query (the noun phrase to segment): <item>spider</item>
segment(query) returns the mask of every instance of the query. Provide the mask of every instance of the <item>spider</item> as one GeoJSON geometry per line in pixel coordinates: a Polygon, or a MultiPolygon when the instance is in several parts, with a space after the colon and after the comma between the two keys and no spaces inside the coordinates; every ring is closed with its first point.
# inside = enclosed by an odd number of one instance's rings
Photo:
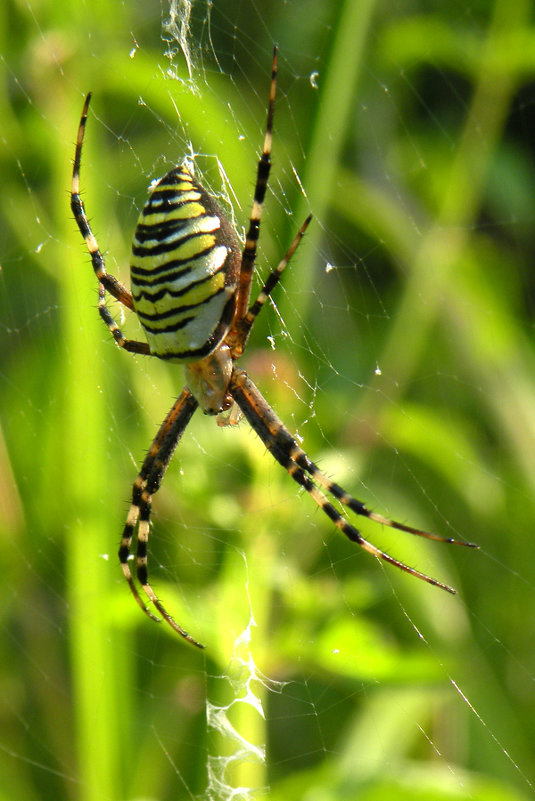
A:
{"type": "Polygon", "coordinates": [[[144,613],[157,622],[166,621],[183,639],[200,648],[204,647],[173,619],[154,592],[148,578],[147,551],[153,495],[157,492],[179,441],[198,406],[206,415],[222,415],[237,406],[277,462],[281,464],[342,533],[373,556],[452,594],[455,589],[397,560],[367,541],[327,497],[326,493],[349,510],[376,523],[433,540],[469,546],[474,544],[429,533],[387,518],[371,510],[326,476],[301,448],[246,373],[235,364],[242,355],[257,316],[265,304],[302,239],[312,217],[305,220],[279,264],[271,272],[253,304],[249,303],[262,212],[271,163],[272,133],[277,77],[277,51],[274,47],[265,136],[258,165],[253,204],[243,249],[233,228],[214,198],[200,185],[186,166],[177,166],[150,188],[149,197],[139,217],[133,240],[131,264],[131,292],[105,269],[104,259],[90,225],[80,194],[80,170],[83,141],[91,94],[86,96],[77,134],[71,189],[71,208],[90,255],[98,286],[98,311],[118,346],[127,351],[185,364],[186,384],[155,436],[133,486],[131,502],[117,556],[131,592],[144,613]],[[126,339],[106,306],[106,292],[137,315],[145,331],[147,343],[126,339]],[[150,610],[139,593],[130,567],[133,540],[136,540],[136,579],[161,619],[150,610]]]}

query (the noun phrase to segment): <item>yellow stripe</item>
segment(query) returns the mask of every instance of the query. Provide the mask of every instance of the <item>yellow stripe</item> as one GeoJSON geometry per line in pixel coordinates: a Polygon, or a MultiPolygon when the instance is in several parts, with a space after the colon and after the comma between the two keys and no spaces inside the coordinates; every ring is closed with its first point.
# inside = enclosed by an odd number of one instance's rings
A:
{"type": "Polygon", "coordinates": [[[138,221],[138,224],[150,225],[163,223],[172,220],[181,220],[199,217],[205,213],[205,209],[200,203],[194,202],[190,202],[170,211],[155,211],[154,213],[146,215],[141,215],[138,221]]]}
{"type": "Polygon", "coordinates": [[[189,291],[180,297],[180,302],[181,306],[190,306],[199,304],[223,288],[225,281],[224,273],[221,272],[211,277],[210,281],[205,281],[197,286],[193,286],[189,291]]]}
{"type": "MultiPolygon", "coordinates": [[[[174,260],[188,261],[199,255],[202,251],[207,250],[215,245],[216,241],[215,237],[211,234],[206,234],[201,236],[197,236],[172,249],[159,254],[154,254],[149,251],[146,255],[136,255],[136,262],[131,266],[138,266],[143,269],[156,268],[161,265],[174,260]]],[[[151,248],[151,241],[144,243],[144,247],[151,248]]],[[[159,283],[159,279],[157,275],[154,279],[155,283],[159,283]]]]}
{"type": "Polygon", "coordinates": [[[191,182],[181,182],[183,183],[158,184],[153,188],[152,192],[168,191],[178,193],[190,194],[194,194],[198,197],[200,197],[200,192],[194,188],[191,182]]]}

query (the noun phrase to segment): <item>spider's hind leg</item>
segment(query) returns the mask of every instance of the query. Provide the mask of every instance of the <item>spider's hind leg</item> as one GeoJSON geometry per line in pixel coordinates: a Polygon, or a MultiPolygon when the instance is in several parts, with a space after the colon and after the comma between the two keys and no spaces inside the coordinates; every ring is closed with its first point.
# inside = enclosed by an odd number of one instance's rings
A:
{"type": "Polygon", "coordinates": [[[407,525],[386,517],[369,509],[364,503],[356,499],[339,485],[328,478],[294,441],[291,451],[291,459],[304,470],[322,487],[342,504],[359,516],[365,517],[374,522],[405,532],[428,539],[440,542],[474,548],[479,547],[474,543],[443,536],[407,525]]]}
{"type": "Polygon", "coordinates": [[[255,385],[243,371],[235,369],[229,390],[252,427],[262,440],[272,455],[287,471],[293,480],[307,491],[317,505],[346,537],[374,556],[421,580],[454,594],[455,590],[448,585],[409,566],[385,553],[363,537],[360,532],[334,507],[320,487],[322,487],[341,503],[356,513],[377,522],[427,538],[474,547],[471,543],[456,541],[413,528],[389,519],[368,510],[366,506],[351,496],[321,472],[301,448],[265,400],[255,385]]]}

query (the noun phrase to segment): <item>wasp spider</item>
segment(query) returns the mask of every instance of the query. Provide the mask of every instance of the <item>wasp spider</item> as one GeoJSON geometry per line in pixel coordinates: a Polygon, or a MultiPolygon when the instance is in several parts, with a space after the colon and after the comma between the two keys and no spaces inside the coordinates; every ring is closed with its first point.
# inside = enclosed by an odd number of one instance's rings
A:
{"type": "Polygon", "coordinates": [[[148,579],[147,550],[153,494],[158,490],[175,449],[194,412],[200,407],[205,414],[220,415],[236,404],[273,456],[343,533],[370,554],[418,578],[453,593],[453,588],[400,562],[368,542],[327,497],[326,492],[352,512],[381,524],[433,540],[470,545],[409,527],[371,511],[325,475],[303,451],[245,372],[235,364],[244,350],[255,319],[272,292],[302,238],[311,219],[307,217],[284,257],[270,275],[253,304],[249,303],[262,210],[271,165],[272,129],[277,77],[277,52],[274,48],[266,129],[262,153],[258,163],[253,205],[244,247],[221,208],[184,165],[174,168],[153,186],[135,229],[131,261],[131,292],[105,269],[104,260],[90,226],[80,194],[80,167],[83,139],[91,95],[86,98],[78,130],[72,178],[71,208],[88,250],[99,287],[98,312],[118,345],[127,351],[185,364],[186,384],[159,429],[134,483],[131,503],[119,549],[119,558],[127,583],[141,609],[152,619],[161,622],[142,601],[130,568],[132,541],[136,539],[136,575],[140,585],[153,607],[172,628],[193,645],[203,647],[172,618],[154,592],[148,579]],[[148,342],[126,340],[106,305],[106,292],[138,315],[148,342]]]}

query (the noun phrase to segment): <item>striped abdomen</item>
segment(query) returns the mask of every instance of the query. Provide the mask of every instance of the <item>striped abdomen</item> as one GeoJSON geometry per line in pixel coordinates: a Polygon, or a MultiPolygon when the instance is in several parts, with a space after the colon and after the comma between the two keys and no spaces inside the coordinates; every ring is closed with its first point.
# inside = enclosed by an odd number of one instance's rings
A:
{"type": "Polygon", "coordinates": [[[179,167],[170,172],[154,185],[139,218],[133,241],[131,267],[131,288],[136,312],[143,326],[152,354],[164,359],[199,360],[214,350],[226,335],[234,313],[235,299],[240,260],[240,245],[230,224],[215,201],[193,178],[187,169],[179,167]]]}

